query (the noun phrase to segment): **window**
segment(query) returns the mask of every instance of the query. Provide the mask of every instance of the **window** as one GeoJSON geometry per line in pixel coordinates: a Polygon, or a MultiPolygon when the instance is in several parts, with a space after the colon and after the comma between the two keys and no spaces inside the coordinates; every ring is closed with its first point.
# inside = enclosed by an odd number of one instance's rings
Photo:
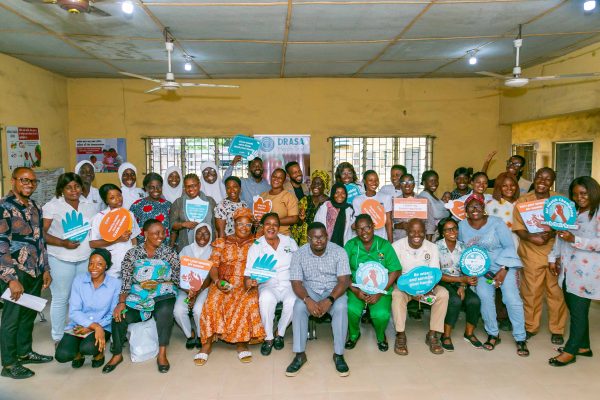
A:
{"type": "Polygon", "coordinates": [[[355,167],[359,180],[365,170],[373,169],[379,174],[380,186],[390,183],[390,168],[396,164],[404,165],[417,181],[416,190],[420,192],[423,188],[420,182],[421,174],[426,170],[432,168],[433,136],[420,136],[416,137],[333,137],[333,164],[332,171],[335,172],[335,167],[342,162],[349,162],[355,167]]]}
{"type": "Polygon", "coordinates": [[[534,144],[512,144],[512,155],[519,155],[524,157],[526,161],[525,166],[523,173],[523,177],[529,181],[533,181],[535,175],[536,169],[536,157],[537,153],[534,144]]]}
{"type": "MultiPolygon", "coordinates": [[[[192,173],[201,174],[200,167],[201,163],[208,160],[214,160],[218,167],[221,177],[229,166],[234,157],[227,152],[232,138],[228,137],[224,138],[203,138],[191,137],[189,138],[145,138],[146,148],[147,172],[155,172],[163,175],[167,168],[174,165],[181,167],[183,174],[192,173]]],[[[234,169],[234,175],[239,176],[245,176],[247,167],[247,163],[241,160],[234,169]]]]}
{"type": "Polygon", "coordinates": [[[555,186],[556,191],[563,194],[568,194],[569,185],[575,177],[586,176],[591,176],[593,142],[590,141],[586,142],[560,142],[554,144],[554,158],[555,162],[554,167],[557,176],[555,186]]]}

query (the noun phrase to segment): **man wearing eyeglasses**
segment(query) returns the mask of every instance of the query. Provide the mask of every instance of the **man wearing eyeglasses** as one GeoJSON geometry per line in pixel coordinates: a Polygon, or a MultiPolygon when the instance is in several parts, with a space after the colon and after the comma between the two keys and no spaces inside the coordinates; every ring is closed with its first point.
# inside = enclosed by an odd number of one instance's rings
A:
{"type": "MultiPolygon", "coordinates": [[[[526,161],[524,157],[520,155],[513,155],[507,160],[506,165],[506,172],[511,174],[517,178],[520,191],[521,195],[527,193],[532,189],[532,182],[522,177],[526,161]]],[[[497,152],[493,150],[487,157],[483,164],[482,171],[487,173],[487,170],[492,159],[497,152]]],[[[493,188],[495,183],[495,179],[488,179],[488,187],[493,188]]]]}
{"type": "MultiPolygon", "coordinates": [[[[12,172],[12,189],[0,202],[0,294],[9,289],[11,299],[17,301],[24,293],[39,296],[42,289],[48,288],[51,282],[50,269],[42,232],[42,211],[30,198],[39,183],[33,170],[25,167],[19,167],[12,172]]],[[[1,318],[0,335],[0,348],[2,367],[1,376],[17,379],[24,379],[33,376],[34,372],[22,365],[30,363],[36,364],[49,362],[54,359],[50,356],[42,355],[32,351],[32,334],[36,311],[6,300],[1,318]]]]}

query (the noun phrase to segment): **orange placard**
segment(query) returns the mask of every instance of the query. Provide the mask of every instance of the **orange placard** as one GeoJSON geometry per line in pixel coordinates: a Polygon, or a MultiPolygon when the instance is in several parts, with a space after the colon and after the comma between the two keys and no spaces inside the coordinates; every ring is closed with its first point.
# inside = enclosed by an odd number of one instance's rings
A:
{"type": "Polygon", "coordinates": [[[200,259],[187,256],[180,256],[180,289],[190,289],[197,292],[200,288],[203,282],[207,277],[212,266],[212,262],[208,260],[200,259]]]}
{"type": "Polygon", "coordinates": [[[416,198],[412,197],[408,198],[393,198],[393,218],[404,219],[410,219],[414,218],[423,219],[427,219],[428,216],[427,211],[427,205],[428,200],[423,198],[416,198]]]}
{"type": "Polygon", "coordinates": [[[257,220],[261,219],[263,215],[271,211],[272,209],[272,201],[268,199],[266,200],[259,196],[258,196],[254,202],[253,207],[253,212],[254,216],[257,220]]]}
{"type": "Polygon", "coordinates": [[[452,207],[449,208],[450,212],[458,219],[460,220],[464,220],[466,218],[466,214],[464,202],[460,200],[452,200],[448,203],[451,203],[452,207]]]}
{"type": "Polygon", "coordinates": [[[113,242],[115,241],[128,230],[131,230],[133,222],[130,212],[123,208],[120,208],[109,211],[102,219],[99,228],[100,236],[108,242],[113,242]]]}
{"type": "Polygon", "coordinates": [[[373,220],[375,229],[379,229],[385,227],[385,210],[382,204],[377,201],[378,200],[372,199],[366,199],[362,204],[361,208],[361,212],[370,215],[373,220]]]}

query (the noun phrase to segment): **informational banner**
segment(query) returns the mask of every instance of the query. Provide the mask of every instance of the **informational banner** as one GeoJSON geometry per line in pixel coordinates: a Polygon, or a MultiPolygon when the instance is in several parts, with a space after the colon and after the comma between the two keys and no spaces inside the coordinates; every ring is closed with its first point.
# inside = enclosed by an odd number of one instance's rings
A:
{"type": "Polygon", "coordinates": [[[7,143],[8,164],[11,171],[18,167],[27,167],[32,168],[41,166],[42,153],[41,148],[38,128],[16,127],[11,126],[6,127],[7,143]]]}
{"type": "Polygon", "coordinates": [[[76,161],[79,162],[84,160],[89,161],[94,165],[95,172],[117,172],[120,165],[126,161],[126,139],[122,138],[112,138],[108,139],[80,139],[76,140],[76,161]]]}
{"type": "Polygon", "coordinates": [[[423,198],[413,198],[415,197],[405,198],[399,197],[393,199],[393,218],[402,219],[413,219],[411,218],[428,219],[427,210],[428,200],[423,198]]]}
{"type": "Polygon", "coordinates": [[[544,208],[545,200],[541,199],[517,204],[516,208],[518,210],[527,229],[531,233],[539,233],[545,231],[550,229],[543,225],[544,219],[544,208]]]}
{"type": "Polygon", "coordinates": [[[303,172],[304,181],[307,185],[310,180],[310,135],[254,135],[255,139],[260,140],[261,143],[258,155],[263,161],[264,171],[264,177],[268,180],[275,169],[280,168],[284,168],[287,163],[291,161],[298,162],[303,172]]]}
{"type": "Polygon", "coordinates": [[[59,169],[43,170],[35,170],[36,177],[39,181],[39,183],[31,197],[39,207],[41,207],[52,199],[55,195],[57,181],[59,176],[64,173],[64,168],[57,168],[59,169]]]}

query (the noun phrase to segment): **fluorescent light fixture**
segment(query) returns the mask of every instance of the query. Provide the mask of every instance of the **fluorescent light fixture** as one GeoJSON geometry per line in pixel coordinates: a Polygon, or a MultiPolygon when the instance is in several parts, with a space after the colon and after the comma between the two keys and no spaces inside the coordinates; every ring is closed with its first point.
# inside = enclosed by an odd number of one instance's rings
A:
{"type": "Polygon", "coordinates": [[[583,5],[583,8],[585,12],[589,12],[593,11],[596,7],[596,1],[594,0],[590,0],[592,1],[585,1],[583,5]]]}
{"type": "Polygon", "coordinates": [[[185,63],[184,66],[185,71],[189,71],[188,72],[192,70],[192,66],[191,61],[190,63],[189,61],[185,63]]]}
{"type": "Polygon", "coordinates": [[[471,50],[467,52],[468,58],[469,56],[468,61],[469,65],[476,65],[478,61],[478,60],[476,56],[477,50],[471,50]]]}
{"type": "Polygon", "coordinates": [[[123,12],[126,14],[132,14],[134,10],[134,5],[132,1],[128,0],[127,0],[123,2],[121,7],[123,12]]]}

